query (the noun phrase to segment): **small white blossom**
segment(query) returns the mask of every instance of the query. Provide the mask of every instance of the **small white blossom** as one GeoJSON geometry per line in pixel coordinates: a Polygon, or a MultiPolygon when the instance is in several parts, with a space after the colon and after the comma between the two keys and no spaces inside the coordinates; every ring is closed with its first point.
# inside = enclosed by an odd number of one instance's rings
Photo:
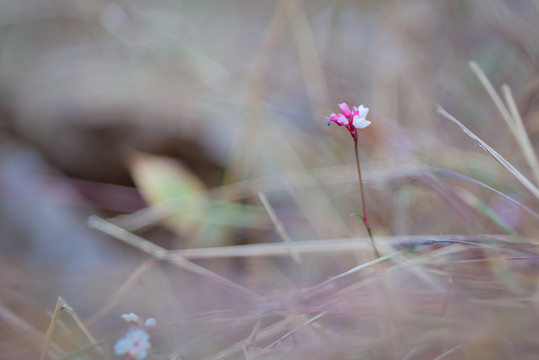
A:
{"type": "Polygon", "coordinates": [[[354,127],[359,129],[363,129],[370,125],[372,123],[364,117],[361,117],[357,115],[353,117],[353,123],[354,127]]]}
{"type": "Polygon", "coordinates": [[[114,347],[115,355],[126,355],[127,358],[131,360],[144,360],[147,356],[151,345],[149,341],[149,334],[145,330],[138,328],[130,328],[126,335],[118,340],[114,347]]]}
{"type": "Polygon", "coordinates": [[[356,109],[355,107],[354,110],[357,110],[356,116],[357,115],[361,118],[366,118],[367,115],[369,111],[369,108],[367,108],[362,105],[361,105],[356,109]]]}
{"type": "Polygon", "coordinates": [[[152,327],[156,326],[156,320],[153,318],[148,318],[145,322],[145,327],[152,327]]]}
{"type": "Polygon", "coordinates": [[[130,314],[125,314],[121,315],[121,317],[124,321],[129,322],[136,323],[140,320],[139,319],[138,315],[137,315],[133,313],[128,313],[130,314]]]}

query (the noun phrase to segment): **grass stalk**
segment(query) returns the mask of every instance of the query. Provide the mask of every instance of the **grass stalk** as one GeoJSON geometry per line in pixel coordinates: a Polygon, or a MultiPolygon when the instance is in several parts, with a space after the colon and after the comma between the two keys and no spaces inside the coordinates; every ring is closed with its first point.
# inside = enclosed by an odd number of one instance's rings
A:
{"type": "Polygon", "coordinates": [[[283,225],[278,218],[275,212],[271,206],[266,196],[261,192],[259,192],[259,198],[263,205],[278,234],[279,234],[297,267],[299,277],[303,282],[302,262],[301,258],[297,252],[292,246],[292,241],[290,237],[286,231],[283,225]]]}
{"type": "Polygon", "coordinates": [[[321,318],[327,314],[327,312],[323,312],[318,314],[306,321],[299,327],[297,327],[289,331],[266,347],[265,346],[264,350],[267,351],[274,348],[302,328],[313,323],[321,318]]]}
{"type": "Polygon", "coordinates": [[[123,299],[127,296],[128,290],[134,285],[136,281],[140,279],[142,275],[149,271],[156,263],[156,259],[152,258],[145,261],[136,268],[129,276],[115,291],[108,299],[104,306],[100,308],[97,312],[84,321],[84,326],[91,326],[104,317],[116,306],[121,303],[123,299]]]}
{"type": "Polygon", "coordinates": [[[96,344],[95,349],[100,355],[104,360],[108,359],[98,342],[95,338],[90,332],[86,325],[82,322],[72,307],[71,307],[63,300],[63,309],[67,310],[68,314],[71,316],[75,323],[80,329],[92,344],[96,344]]]}
{"type": "Polygon", "coordinates": [[[539,189],[526,177],[496,151],[476,135],[472,131],[467,128],[459,121],[439,105],[437,107],[437,112],[460,127],[462,131],[473,139],[486,151],[508,171],[529,191],[539,200],[539,189]]]}
{"type": "Polygon", "coordinates": [[[525,130],[519,113],[510,89],[506,84],[501,87],[508,107],[504,104],[485,74],[476,62],[471,61],[469,65],[476,75],[493,101],[498,110],[521,148],[525,158],[533,172],[536,183],[539,183],[539,165],[536,154],[534,152],[527,134],[525,130]]]}
{"type": "Polygon", "coordinates": [[[531,144],[529,137],[526,131],[521,117],[511,91],[508,85],[504,84],[502,87],[502,91],[504,94],[505,99],[510,111],[516,131],[515,131],[518,142],[521,147],[526,160],[528,163],[533,173],[536,184],[539,184],[539,162],[531,144]]]}
{"type": "Polygon", "coordinates": [[[193,273],[201,275],[242,296],[253,301],[263,300],[262,296],[232,281],[221,276],[180,256],[142,238],[132,233],[97,216],[91,216],[88,220],[88,225],[130,245],[135,247],[144,252],[158,259],[163,260],[193,273]]]}
{"type": "Polygon", "coordinates": [[[45,360],[52,340],[52,336],[58,319],[59,313],[62,309],[64,305],[62,297],[58,297],[56,305],[48,328],[45,334],[40,357],[40,360],[45,360]]]}

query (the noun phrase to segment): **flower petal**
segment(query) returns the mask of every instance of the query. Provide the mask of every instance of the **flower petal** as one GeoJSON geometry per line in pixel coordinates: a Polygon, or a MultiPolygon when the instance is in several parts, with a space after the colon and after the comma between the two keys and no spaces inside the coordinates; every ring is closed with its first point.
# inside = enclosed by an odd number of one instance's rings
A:
{"type": "Polygon", "coordinates": [[[148,318],[145,322],[145,327],[151,327],[156,326],[156,320],[153,318],[148,318]]]}
{"type": "Polygon", "coordinates": [[[369,111],[369,108],[367,108],[362,105],[360,105],[357,109],[358,113],[356,114],[361,118],[366,118],[367,115],[369,111]]]}
{"type": "Polygon", "coordinates": [[[338,105],[340,106],[339,107],[342,112],[343,115],[347,118],[349,118],[352,114],[352,113],[350,109],[346,103],[342,103],[338,105]]]}
{"type": "Polygon", "coordinates": [[[132,313],[126,314],[128,313],[121,315],[121,317],[124,321],[129,322],[136,323],[139,321],[139,317],[136,314],[132,313]]]}
{"type": "Polygon", "coordinates": [[[339,115],[337,119],[337,122],[338,124],[343,126],[347,126],[349,125],[349,121],[344,115],[340,114],[339,115]]]}
{"type": "Polygon", "coordinates": [[[354,127],[359,129],[363,129],[370,125],[371,123],[371,122],[363,117],[356,115],[354,118],[353,123],[354,127]]]}

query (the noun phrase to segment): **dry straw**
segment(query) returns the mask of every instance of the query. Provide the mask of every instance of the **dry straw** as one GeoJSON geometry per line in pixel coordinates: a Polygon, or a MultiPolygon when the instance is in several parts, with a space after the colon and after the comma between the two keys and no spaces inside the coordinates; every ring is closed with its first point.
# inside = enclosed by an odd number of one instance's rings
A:
{"type": "Polygon", "coordinates": [[[539,189],[527,178],[511,164],[497,152],[480,138],[476,135],[459,121],[439,105],[437,105],[437,112],[460,127],[462,131],[472,138],[486,151],[507,170],[528,190],[539,200],[539,189]]]}

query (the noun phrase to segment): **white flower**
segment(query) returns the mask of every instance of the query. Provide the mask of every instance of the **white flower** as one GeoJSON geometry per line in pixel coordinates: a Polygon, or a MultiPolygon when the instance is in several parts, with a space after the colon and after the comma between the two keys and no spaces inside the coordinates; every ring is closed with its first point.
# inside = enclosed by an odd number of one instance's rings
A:
{"type": "Polygon", "coordinates": [[[138,328],[131,328],[126,334],[126,335],[118,340],[114,347],[115,355],[126,355],[128,359],[137,360],[142,360],[146,358],[151,345],[149,341],[149,334],[145,330],[138,328]]]}
{"type": "Polygon", "coordinates": [[[364,117],[361,117],[357,115],[353,117],[353,123],[354,127],[359,129],[363,129],[370,125],[372,123],[364,117]]]}
{"type": "Polygon", "coordinates": [[[356,109],[353,110],[357,110],[356,116],[357,115],[359,115],[360,118],[366,118],[367,115],[369,111],[369,108],[367,108],[362,105],[361,105],[356,109]]]}
{"type": "Polygon", "coordinates": [[[121,317],[124,321],[129,322],[136,323],[140,320],[139,319],[138,315],[137,315],[133,313],[128,313],[130,314],[125,314],[121,315],[121,317]]]}
{"type": "Polygon", "coordinates": [[[156,320],[153,318],[148,318],[145,322],[145,327],[152,327],[156,326],[156,320]]]}
{"type": "Polygon", "coordinates": [[[358,108],[354,107],[352,112],[353,116],[353,126],[358,129],[363,129],[370,125],[371,123],[370,121],[366,119],[366,117],[369,111],[369,108],[367,108],[362,105],[361,104],[358,108]]]}

